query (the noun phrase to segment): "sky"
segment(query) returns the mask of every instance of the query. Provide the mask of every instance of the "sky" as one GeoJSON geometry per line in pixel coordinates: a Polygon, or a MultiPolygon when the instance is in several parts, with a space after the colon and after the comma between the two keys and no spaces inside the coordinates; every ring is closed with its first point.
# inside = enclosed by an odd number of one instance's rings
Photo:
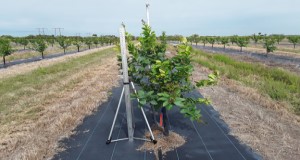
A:
{"type": "MultiPolygon", "coordinates": [[[[193,34],[222,36],[231,35],[249,35],[260,32],[264,34],[296,34],[300,35],[300,0],[149,0],[150,6],[150,25],[159,36],[162,31],[166,31],[168,35],[180,34],[186,36],[193,34]]],[[[0,0],[0,35],[5,35],[22,36],[31,34],[35,35],[39,33],[37,28],[45,28],[45,34],[51,35],[55,33],[53,28],[63,28],[62,35],[75,35],[88,36],[92,34],[103,35],[118,35],[118,29],[123,21],[126,26],[127,31],[134,35],[138,35],[141,33],[142,19],[146,20],[146,11],[145,6],[146,0],[0,0]]]]}

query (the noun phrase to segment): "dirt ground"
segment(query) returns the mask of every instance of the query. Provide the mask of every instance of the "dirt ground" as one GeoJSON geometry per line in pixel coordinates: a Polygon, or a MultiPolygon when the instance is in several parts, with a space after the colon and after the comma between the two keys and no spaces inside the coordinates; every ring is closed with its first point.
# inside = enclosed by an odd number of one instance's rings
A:
{"type": "MultiPolygon", "coordinates": [[[[284,108],[284,104],[280,104],[260,94],[255,90],[244,86],[238,82],[222,78],[217,86],[207,87],[200,89],[199,90],[202,95],[212,100],[212,107],[220,113],[221,117],[229,126],[231,130],[230,133],[235,136],[243,143],[249,146],[262,156],[266,160],[298,160],[300,156],[300,117],[291,113],[284,108]]],[[[211,71],[195,63],[195,69],[193,76],[194,81],[206,78],[211,71]]]]}
{"type": "MultiPolygon", "coordinates": [[[[43,92],[35,97],[31,97],[28,101],[34,101],[39,100],[43,102],[33,108],[41,110],[36,118],[23,120],[23,123],[16,123],[8,126],[0,126],[0,159],[11,160],[23,160],[28,159],[33,160],[50,159],[58,150],[62,150],[59,146],[58,141],[73,134],[72,131],[76,126],[82,122],[83,118],[90,114],[102,103],[106,101],[110,93],[111,88],[118,85],[118,71],[117,60],[114,54],[110,56],[106,57],[99,64],[90,66],[79,71],[66,79],[61,80],[59,84],[55,84],[47,86],[47,91],[43,92]]],[[[37,62],[10,67],[4,70],[0,70],[0,74],[2,77],[25,73],[41,66],[47,66],[59,62],[63,62],[70,58],[86,55],[101,49],[94,49],[80,54],[64,56],[54,59],[44,60],[37,62]]]]}

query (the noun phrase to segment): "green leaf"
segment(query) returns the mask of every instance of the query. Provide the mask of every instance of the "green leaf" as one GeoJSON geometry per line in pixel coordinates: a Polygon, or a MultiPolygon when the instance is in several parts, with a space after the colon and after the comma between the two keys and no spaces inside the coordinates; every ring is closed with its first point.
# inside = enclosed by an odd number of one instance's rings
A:
{"type": "Polygon", "coordinates": [[[179,107],[183,107],[185,105],[181,102],[183,101],[175,101],[174,104],[179,107]]]}
{"type": "Polygon", "coordinates": [[[146,100],[141,100],[138,102],[142,105],[145,105],[146,104],[146,100]]]}
{"type": "Polygon", "coordinates": [[[170,102],[166,101],[163,103],[163,107],[167,106],[169,103],[170,102]]]}
{"type": "Polygon", "coordinates": [[[149,104],[155,105],[159,104],[155,101],[153,100],[149,102],[151,103],[149,104]]]}
{"type": "Polygon", "coordinates": [[[173,105],[169,104],[166,106],[167,110],[168,110],[172,109],[173,105]]]}

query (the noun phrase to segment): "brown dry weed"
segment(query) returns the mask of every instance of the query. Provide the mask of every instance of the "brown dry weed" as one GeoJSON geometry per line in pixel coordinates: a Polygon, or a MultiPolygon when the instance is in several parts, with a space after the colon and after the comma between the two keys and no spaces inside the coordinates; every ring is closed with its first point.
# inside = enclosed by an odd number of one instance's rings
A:
{"type": "MultiPolygon", "coordinates": [[[[199,90],[202,95],[211,99],[213,107],[220,113],[221,117],[229,126],[231,130],[230,133],[238,138],[241,142],[246,144],[263,156],[264,159],[269,160],[280,160],[285,159],[294,160],[298,160],[300,156],[300,143],[299,139],[300,133],[300,124],[299,117],[288,111],[286,104],[282,104],[274,101],[266,96],[260,94],[257,90],[247,87],[240,83],[229,79],[221,79],[219,84],[216,86],[203,88],[199,90]]],[[[210,72],[210,70],[199,65],[195,64],[195,70],[193,74],[194,80],[205,79],[210,72]]]]}
{"type": "MultiPolygon", "coordinates": [[[[49,159],[59,150],[63,150],[59,146],[58,141],[73,134],[72,131],[77,125],[81,123],[84,117],[91,114],[102,103],[107,100],[111,88],[118,85],[118,71],[117,60],[112,54],[111,56],[106,57],[98,64],[80,70],[75,74],[66,79],[62,80],[59,84],[55,84],[46,86],[41,90],[40,94],[20,101],[35,101],[41,103],[34,103],[37,105],[29,107],[32,109],[38,111],[38,115],[33,118],[23,119],[26,113],[22,113],[15,115],[20,117],[21,122],[16,121],[6,125],[0,126],[1,133],[0,136],[0,154],[2,159],[13,160],[18,159],[22,160],[28,159],[32,160],[49,159]]],[[[62,57],[58,59],[45,62],[44,61],[32,66],[37,67],[47,62],[46,66],[56,62],[61,62],[68,58],[80,56],[84,54],[89,54],[96,50],[92,50],[78,55],[73,55],[66,57],[62,57]]],[[[28,72],[26,68],[23,72],[28,72]]],[[[33,64],[25,64],[29,66],[33,64]]]]}
{"type": "MultiPolygon", "coordinates": [[[[163,133],[163,129],[161,129],[157,127],[152,127],[153,131],[153,134],[157,141],[156,145],[150,142],[146,142],[136,150],[143,151],[147,151],[154,152],[156,159],[158,160],[158,151],[160,148],[163,156],[167,154],[166,153],[175,149],[181,146],[186,142],[185,138],[176,133],[172,131],[169,132],[169,136],[164,136],[163,133]]],[[[150,138],[150,134],[148,131],[145,135],[146,138],[150,138]]]]}

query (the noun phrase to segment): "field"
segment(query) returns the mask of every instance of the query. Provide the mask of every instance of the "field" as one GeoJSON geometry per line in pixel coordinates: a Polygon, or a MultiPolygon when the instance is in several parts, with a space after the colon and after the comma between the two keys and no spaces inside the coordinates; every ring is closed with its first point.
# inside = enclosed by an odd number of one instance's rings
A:
{"type": "Polygon", "coordinates": [[[1,110],[0,119],[1,136],[0,143],[0,154],[3,159],[40,159],[52,156],[59,148],[58,142],[59,140],[72,134],[72,130],[80,123],[85,116],[93,113],[97,106],[106,100],[112,87],[118,85],[118,81],[114,80],[117,78],[118,72],[115,50],[111,47],[104,49],[98,49],[58,58],[58,59],[35,62],[35,64],[24,64],[1,70],[2,74],[10,75],[0,79],[1,104],[0,109],[1,110]],[[13,76],[11,70],[17,70],[13,76]]]}
{"type": "MultiPolygon", "coordinates": [[[[0,69],[0,131],[0,155],[5,159],[48,159],[66,149],[60,142],[62,139],[78,134],[73,130],[82,123],[84,118],[94,113],[108,98],[112,89],[119,85],[119,68],[117,58],[117,48],[111,46],[101,47],[83,51],[76,54],[67,54],[63,56],[27,63],[22,63],[0,69]]],[[[234,136],[242,143],[248,146],[265,159],[273,159],[278,160],[285,159],[298,160],[300,148],[298,140],[300,133],[300,98],[300,69],[298,65],[299,51],[299,45],[295,49],[285,39],[273,53],[266,54],[262,43],[255,44],[252,42],[240,52],[240,47],[234,44],[227,44],[225,50],[222,45],[216,43],[213,48],[207,44],[205,48],[202,43],[196,44],[192,42],[191,61],[194,68],[192,75],[192,82],[204,80],[215,70],[219,71],[220,77],[217,85],[205,87],[197,90],[205,97],[211,99],[213,108],[220,113],[220,118],[225,121],[230,129],[230,134],[234,136]]],[[[29,50],[22,50],[22,46],[15,44],[14,48],[19,50],[7,56],[7,62],[41,56],[40,53],[29,50]]],[[[176,56],[178,49],[171,41],[167,47],[166,56],[168,60],[176,56]]],[[[45,56],[62,52],[64,51],[56,42],[53,47],[49,46],[44,52],[45,56]]],[[[72,44],[66,51],[77,51],[76,47],[72,44]]],[[[87,46],[82,46],[81,50],[89,49],[87,46]]],[[[138,43],[134,40],[133,44],[138,43]]]]}

